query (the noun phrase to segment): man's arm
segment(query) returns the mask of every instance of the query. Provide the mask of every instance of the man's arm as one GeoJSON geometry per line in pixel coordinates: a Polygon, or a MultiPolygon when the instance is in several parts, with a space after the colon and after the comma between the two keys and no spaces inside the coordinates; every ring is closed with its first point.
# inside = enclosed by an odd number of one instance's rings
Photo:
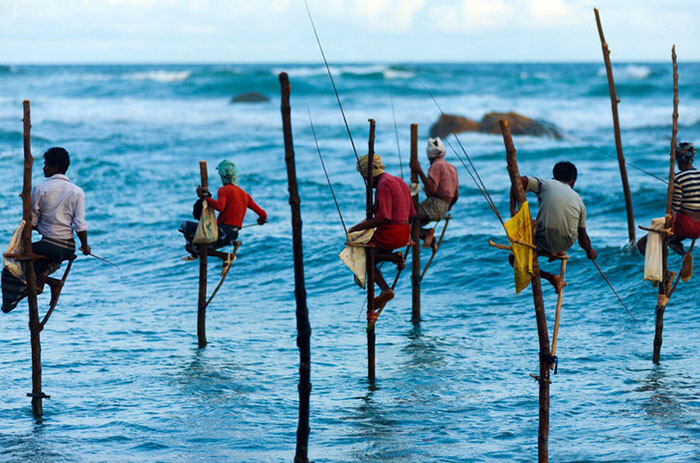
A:
{"type": "Polygon", "coordinates": [[[390,220],[384,219],[373,218],[371,219],[367,219],[355,225],[348,230],[349,233],[352,232],[360,231],[368,229],[376,228],[376,227],[390,223],[390,220]]]}
{"type": "Polygon", "coordinates": [[[597,256],[597,252],[592,248],[590,240],[585,227],[581,227],[583,228],[578,228],[578,237],[579,235],[578,241],[581,248],[585,250],[586,254],[589,259],[594,260],[597,256]]]}
{"type": "Polygon", "coordinates": [[[411,160],[409,164],[412,171],[417,173],[423,183],[425,192],[427,196],[433,196],[437,190],[437,186],[434,181],[430,177],[425,175],[420,164],[418,160],[411,160]]]}
{"type": "Polygon", "coordinates": [[[248,195],[248,208],[254,211],[258,216],[257,223],[262,226],[267,220],[267,213],[260,207],[256,204],[252,197],[253,196],[248,195]]]}
{"type": "Polygon", "coordinates": [[[87,229],[88,224],[85,220],[85,200],[84,193],[80,191],[73,214],[72,223],[72,227],[76,232],[81,243],[80,249],[84,255],[88,255],[91,253],[91,249],[88,244],[87,229]]]}
{"type": "Polygon", "coordinates": [[[84,255],[88,255],[91,253],[91,249],[88,243],[87,230],[77,232],[78,237],[81,243],[81,245],[80,249],[83,253],[84,255]]]}
{"type": "Polygon", "coordinates": [[[459,197],[459,187],[458,185],[455,189],[455,192],[452,200],[449,206],[448,210],[450,210],[452,207],[457,201],[459,197]]]}

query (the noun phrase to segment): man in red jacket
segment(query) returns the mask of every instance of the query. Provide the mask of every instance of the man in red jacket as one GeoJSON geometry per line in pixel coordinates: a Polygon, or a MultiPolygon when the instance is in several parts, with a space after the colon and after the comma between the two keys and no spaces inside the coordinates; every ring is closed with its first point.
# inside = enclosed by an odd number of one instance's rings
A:
{"type": "MultiPolygon", "coordinates": [[[[376,189],[374,205],[374,218],[363,221],[350,228],[347,232],[352,232],[375,228],[374,234],[370,242],[376,245],[376,251],[377,263],[384,261],[391,261],[399,266],[404,264],[401,255],[392,252],[396,249],[405,246],[410,238],[410,230],[409,219],[415,217],[416,213],[410,195],[410,189],[402,179],[389,174],[384,171],[385,167],[379,155],[375,153],[373,157],[373,182],[372,187],[376,189]]],[[[381,290],[381,294],[375,299],[375,309],[381,309],[390,300],[394,297],[394,293],[386,282],[378,265],[375,270],[375,281],[381,290]]],[[[368,176],[368,155],[359,158],[357,169],[366,180],[368,176]]]]}
{"type": "MultiPolygon", "coordinates": [[[[217,171],[221,178],[223,185],[217,192],[218,199],[213,199],[208,191],[200,187],[197,188],[197,193],[200,198],[194,205],[193,217],[198,220],[201,215],[202,207],[202,201],[207,201],[207,205],[220,212],[217,219],[218,229],[218,241],[209,245],[211,249],[217,249],[229,245],[233,245],[237,237],[247,210],[251,209],[259,216],[257,222],[261,225],[267,221],[267,213],[258,206],[249,194],[237,185],[238,179],[238,169],[233,162],[225,160],[217,165],[217,171]]],[[[185,249],[194,256],[198,255],[197,245],[192,245],[198,222],[186,221],[181,224],[180,230],[184,235],[187,242],[185,249]]]]}

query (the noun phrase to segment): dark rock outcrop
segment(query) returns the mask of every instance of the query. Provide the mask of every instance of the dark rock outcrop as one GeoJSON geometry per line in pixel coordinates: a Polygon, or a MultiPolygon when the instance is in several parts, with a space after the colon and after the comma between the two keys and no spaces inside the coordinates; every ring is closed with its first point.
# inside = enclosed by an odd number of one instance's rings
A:
{"type": "Polygon", "coordinates": [[[430,137],[438,137],[445,138],[453,132],[457,133],[464,132],[471,132],[478,131],[480,126],[478,122],[461,116],[444,114],[430,127],[430,137]]]}
{"type": "Polygon", "coordinates": [[[563,139],[562,134],[557,127],[550,123],[543,121],[537,121],[514,112],[503,113],[493,112],[485,115],[480,122],[475,121],[461,116],[444,114],[430,127],[430,137],[438,137],[445,138],[453,132],[457,133],[466,132],[479,132],[493,134],[499,134],[501,133],[498,121],[504,119],[508,121],[512,134],[517,135],[548,136],[557,139],[563,139]]]}
{"type": "Polygon", "coordinates": [[[517,135],[548,136],[557,139],[563,139],[562,135],[558,129],[552,124],[546,122],[534,120],[514,112],[502,113],[493,112],[485,115],[480,122],[480,131],[492,134],[501,134],[500,126],[498,121],[504,119],[508,121],[512,134],[517,135]]]}
{"type": "Polygon", "coordinates": [[[270,100],[266,95],[256,92],[247,92],[234,96],[230,103],[258,103],[269,102],[270,100]]]}

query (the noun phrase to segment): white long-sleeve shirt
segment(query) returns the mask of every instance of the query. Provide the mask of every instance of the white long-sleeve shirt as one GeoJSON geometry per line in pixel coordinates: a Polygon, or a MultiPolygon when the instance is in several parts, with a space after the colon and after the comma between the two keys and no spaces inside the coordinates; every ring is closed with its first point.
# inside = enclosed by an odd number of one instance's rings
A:
{"type": "Polygon", "coordinates": [[[87,231],[87,224],[85,220],[84,192],[81,188],[69,181],[68,177],[62,174],[55,174],[34,188],[32,194],[32,225],[37,227],[38,232],[46,237],[68,240],[73,238],[73,232],[87,231]]]}

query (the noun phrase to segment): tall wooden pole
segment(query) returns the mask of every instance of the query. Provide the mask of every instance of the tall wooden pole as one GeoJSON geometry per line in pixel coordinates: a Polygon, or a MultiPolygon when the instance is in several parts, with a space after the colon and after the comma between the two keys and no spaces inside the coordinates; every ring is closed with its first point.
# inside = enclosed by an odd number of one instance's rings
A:
{"type": "MultiPolygon", "coordinates": [[[[670,229],[672,225],[672,216],[673,212],[672,207],[675,172],[675,166],[677,135],[678,105],[679,104],[678,93],[678,83],[677,60],[674,44],[672,48],[673,84],[673,100],[672,131],[670,155],[669,175],[669,179],[666,202],[666,219],[665,228],[670,229]]],[[[656,308],[655,309],[655,332],[653,354],[653,362],[658,364],[660,361],[660,354],[662,343],[663,317],[672,286],[672,282],[668,274],[668,236],[664,234],[663,243],[663,282],[659,285],[656,308]]]]}
{"type": "Polygon", "coordinates": [[[636,240],[632,201],[627,172],[625,159],[623,153],[618,112],[617,106],[620,101],[616,94],[615,86],[610,58],[610,52],[604,37],[603,31],[598,9],[594,8],[595,16],[603,53],[609,87],[612,112],[616,150],[623,189],[627,215],[629,242],[633,245],[636,240]]]}
{"type": "Polygon", "coordinates": [[[291,208],[292,220],[293,249],[295,284],[297,336],[297,345],[300,356],[298,393],[299,391],[299,413],[296,451],[294,463],[308,463],[308,439],[310,431],[309,418],[311,385],[310,378],[310,341],[311,331],[306,300],[302,238],[302,222],[300,208],[300,199],[298,191],[291,123],[290,92],[289,79],[287,73],[281,72],[279,76],[281,87],[281,110],[282,116],[289,195],[289,203],[291,208]]]}
{"type": "MultiPolygon", "coordinates": [[[[198,343],[200,349],[207,345],[206,332],[206,303],[207,281],[207,268],[208,244],[199,244],[199,251],[200,256],[199,261],[199,284],[198,307],[197,329],[198,343]]],[[[206,161],[200,161],[200,167],[201,187],[206,190],[208,187],[208,173],[206,161]]]]}
{"type": "MultiPolygon", "coordinates": [[[[373,170],[374,153],[375,131],[375,121],[369,118],[368,164],[368,169],[366,191],[366,217],[368,220],[373,218],[374,214],[373,209],[373,180],[374,175],[373,170]]],[[[375,248],[369,247],[366,254],[367,280],[367,320],[374,320],[375,310],[374,282],[375,276],[375,248]]],[[[375,323],[368,324],[367,334],[368,378],[371,384],[375,381],[375,344],[376,340],[375,329],[375,323]]]]}
{"type": "Polygon", "coordinates": [[[26,99],[23,103],[23,123],[24,129],[23,133],[24,155],[23,187],[21,196],[23,204],[23,218],[25,225],[22,236],[23,251],[27,259],[24,264],[28,293],[27,297],[29,312],[29,324],[32,355],[32,393],[26,394],[32,398],[32,407],[34,416],[38,418],[42,416],[43,412],[42,399],[46,397],[42,391],[40,333],[41,329],[38,312],[36,278],[32,256],[32,220],[31,201],[33,157],[31,153],[30,136],[31,123],[30,110],[30,102],[26,99]]]}
{"type": "MultiPolygon", "coordinates": [[[[539,419],[538,442],[538,463],[544,463],[548,461],[549,408],[549,372],[552,361],[550,354],[549,341],[542,292],[537,252],[533,251],[532,289],[539,342],[539,375],[536,379],[539,383],[539,419]]],[[[506,120],[499,121],[506,149],[506,157],[509,175],[519,208],[526,200],[525,192],[520,179],[516,156],[516,150],[513,143],[509,126],[506,120]]]]}
{"type": "MultiPolygon", "coordinates": [[[[421,296],[420,298],[421,286],[420,241],[419,237],[420,229],[420,223],[416,218],[411,225],[411,239],[413,240],[412,253],[412,314],[411,321],[414,323],[419,323],[421,319],[421,296]]],[[[418,159],[417,145],[418,135],[418,125],[414,123],[410,128],[411,143],[410,152],[410,159],[413,161],[418,159]]],[[[417,184],[418,178],[416,171],[411,171],[411,184],[417,184]]],[[[413,203],[416,210],[419,202],[418,195],[412,197],[413,203]]]]}

